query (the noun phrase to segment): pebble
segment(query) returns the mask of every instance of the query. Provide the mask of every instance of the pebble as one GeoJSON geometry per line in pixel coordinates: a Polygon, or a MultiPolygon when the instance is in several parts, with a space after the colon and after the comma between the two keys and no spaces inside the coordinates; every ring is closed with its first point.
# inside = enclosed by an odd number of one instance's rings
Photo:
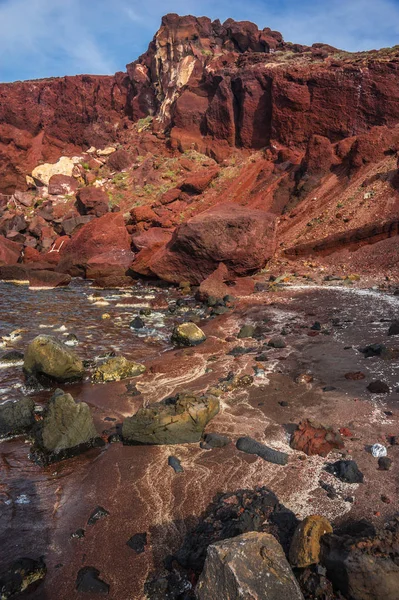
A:
{"type": "Polygon", "coordinates": [[[386,457],[387,455],[387,451],[386,447],[381,444],[377,443],[371,447],[371,452],[374,458],[386,457]]]}
{"type": "Polygon", "coordinates": [[[174,469],[175,473],[180,473],[184,472],[184,470],[179,459],[175,456],[169,456],[168,459],[168,465],[172,467],[174,469]]]}
{"type": "Polygon", "coordinates": [[[138,554],[142,554],[145,550],[145,546],[147,545],[147,533],[145,532],[143,533],[138,533],[134,535],[127,541],[127,545],[132,549],[138,554]]]}

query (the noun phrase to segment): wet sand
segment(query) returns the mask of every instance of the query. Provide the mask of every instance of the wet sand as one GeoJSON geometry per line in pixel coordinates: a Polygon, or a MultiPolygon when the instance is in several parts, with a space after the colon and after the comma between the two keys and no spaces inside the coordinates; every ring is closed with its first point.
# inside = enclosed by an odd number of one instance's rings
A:
{"type": "MultiPolygon", "coordinates": [[[[109,599],[116,600],[144,600],[144,581],[162,569],[163,559],[179,547],[183,537],[217,493],[265,485],[275,493],[283,504],[300,518],[313,513],[323,514],[336,524],[349,519],[365,518],[380,523],[397,511],[399,488],[399,446],[389,447],[394,470],[382,472],[367,448],[376,441],[386,444],[386,436],[399,434],[399,394],[393,391],[387,396],[375,396],[365,389],[372,379],[385,379],[394,391],[399,385],[397,360],[367,359],[355,348],[379,341],[395,346],[395,339],[385,336],[389,323],[379,321],[398,317],[399,297],[342,289],[287,289],[274,293],[260,293],[241,300],[235,312],[201,323],[209,339],[198,348],[155,352],[146,360],[147,373],[135,381],[141,396],[129,394],[125,382],[100,386],[85,384],[68,387],[76,399],[89,402],[99,431],[110,430],[144,403],[157,401],[180,390],[204,391],[229,374],[254,374],[256,352],[237,357],[226,354],[235,346],[258,347],[285,328],[287,348],[269,350],[264,372],[254,378],[254,385],[222,394],[220,412],[206,430],[228,435],[233,441],[245,434],[289,454],[289,462],[284,468],[238,451],[233,444],[220,449],[202,450],[198,444],[159,447],[110,445],[43,469],[28,460],[29,445],[20,437],[0,444],[0,534],[2,542],[1,568],[19,556],[45,556],[48,572],[42,585],[27,597],[37,600],[74,600],[84,596],[75,591],[76,574],[82,566],[94,566],[110,587],[109,599]],[[342,452],[331,453],[328,458],[306,456],[289,448],[289,439],[294,426],[305,417],[336,427],[348,427],[354,435],[345,439],[345,454],[354,459],[365,476],[365,484],[345,484],[323,470],[323,465],[342,457],[342,452]],[[270,328],[262,340],[233,340],[241,325],[265,321],[270,328]],[[125,544],[133,534],[147,532],[148,543],[143,554],[137,554],[125,544]],[[93,526],[86,526],[90,514],[99,504],[111,513],[93,526]],[[179,457],[185,473],[176,474],[166,461],[171,454],[179,457]],[[319,321],[331,334],[308,336],[313,321],[319,321]],[[295,383],[296,375],[310,370],[313,376],[313,383],[295,383]],[[343,376],[349,371],[362,371],[367,378],[350,382],[343,376]],[[334,486],[337,496],[331,500],[318,481],[334,486]],[[83,539],[70,539],[70,533],[84,527],[86,533],[83,539]],[[381,493],[391,498],[391,505],[381,502],[381,493]],[[340,318],[339,326],[332,326],[332,318],[340,318]],[[336,390],[324,392],[324,386],[334,386],[336,390]]],[[[83,594],[89,600],[97,595],[83,594]]]]}

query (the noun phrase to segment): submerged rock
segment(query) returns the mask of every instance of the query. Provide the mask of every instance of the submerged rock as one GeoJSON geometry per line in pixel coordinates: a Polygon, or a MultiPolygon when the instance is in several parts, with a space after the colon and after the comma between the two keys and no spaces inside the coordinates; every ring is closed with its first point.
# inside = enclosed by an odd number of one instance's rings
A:
{"type": "Polygon", "coordinates": [[[153,404],[145,408],[140,408],[136,414],[123,420],[122,433],[124,442],[130,444],[134,443],[149,444],[175,444],[199,442],[206,424],[219,412],[219,400],[214,396],[196,396],[188,393],[180,394],[173,398],[168,398],[159,403],[153,404]]]}
{"type": "Polygon", "coordinates": [[[56,390],[47,407],[42,421],[38,422],[34,434],[34,445],[31,451],[32,458],[40,464],[47,464],[76,455],[90,448],[104,445],[95,428],[89,406],[85,402],[77,403],[70,394],[66,394],[61,390],[56,390]]]}
{"type": "Polygon", "coordinates": [[[143,533],[138,533],[134,535],[127,541],[127,545],[132,549],[138,554],[142,554],[145,550],[145,546],[147,545],[147,533],[145,532],[143,533]]]}
{"type": "Polygon", "coordinates": [[[179,459],[175,456],[169,456],[168,459],[168,465],[172,467],[175,472],[176,473],[180,473],[184,472],[184,470],[179,459]]]}
{"type": "Polygon", "coordinates": [[[14,435],[22,433],[29,430],[35,424],[34,413],[34,401],[30,398],[27,397],[15,402],[10,401],[0,405],[0,438],[9,435],[14,435]]]}
{"type": "Polygon", "coordinates": [[[226,436],[220,434],[214,433],[209,433],[204,436],[204,439],[201,443],[201,448],[207,450],[215,448],[221,448],[231,443],[231,439],[226,436]]]}
{"type": "Polygon", "coordinates": [[[330,427],[326,427],[321,424],[308,419],[299,423],[297,430],[293,433],[290,444],[293,449],[305,452],[308,455],[318,455],[326,457],[332,449],[342,449],[344,446],[344,442],[339,432],[330,427]]]}
{"type": "Polygon", "coordinates": [[[332,533],[333,530],[330,523],[325,517],[318,515],[312,515],[305,518],[298,526],[294,534],[291,544],[289,554],[289,559],[292,566],[303,568],[319,562],[320,556],[320,538],[327,533],[332,533]]]}
{"type": "Polygon", "coordinates": [[[195,346],[200,344],[206,340],[206,337],[203,331],[195,324],[191,322],[187,322],[176,326],[172,334],[172,343],[173,343],[179,346],[195,346]]]}
{"type": "Polygon", "coordinates": [[[22,558],[15,561],[7,570],[0,574],[0,596],[1,600],[7,600],[14,597],[27,590],[34,584],[36,584],[41,581],[45,577],[47,570],[46,566],[42,558],[36,560],[29,558],[22,558]]]}
{"type": "Polygon", "coordinates": [[[39,335],[29,344],[25,353],[23,369],[26,374],[35,376],[39,379],[44,377],[59,382],[66,382],[82,379],[84,372],[84,367],[80,358],[69,348],[63,343],[54,337],[46,335],[39,335]]]}
{"type": "Polygon", "coordinates": [[[110,358],[101,365],[97,366],[92,376],[92,381],[96,383],[103,382],[118,381],[124,379],[138,376],[145,372],[146,369],[144,365],[127,360],[124,356],[120,356],[110,358]]]}
{"type": "Polygon", "coordinates": [[[76,588],[78,592],[85,592],[103,594],[108,595],[110,586],[99,578],[100,571],[93,567],[87,566],[79,570],[77,577],[76,584],[76,588]]]}
{"type": "Polygon", "coordinates": [[[275,600],[304,600],[298,584],[285,556],[283,549],[272,534],[256,532],[249,532],[230,539],[221,541],[209,546],[204,569],[196,588],[196,593],[198,600],[207,600],[220,599],[239,600],[245,598],[275,600]]]}

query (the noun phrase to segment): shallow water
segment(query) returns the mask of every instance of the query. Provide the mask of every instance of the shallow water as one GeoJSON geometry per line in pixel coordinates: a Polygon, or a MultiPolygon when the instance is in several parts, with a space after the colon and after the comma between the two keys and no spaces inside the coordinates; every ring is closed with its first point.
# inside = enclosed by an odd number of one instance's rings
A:
{"type": "MultiPolygon", "coordinates": [[[[380,321],[399,317],[399,298],[372,292],[343,288],[287,288],[275,294],[256,294],[234,312],[201,323],[209,339],[196,349],[172,350],[169,341],[173,325],[185,315],[169,313],[164,300],[174,302],[174,292],[139,285],[128,292],[100,291],[100,303],[86,283],[77,281],[66,290],[34,291],[0,283],[0,335],[8,338],[15,329],[23,329],[19,338],[6,340],[5,349],[22,349],[39,332],[63,336],[73,332],[80,342],[75,351],[85,360],[113,350],[146,364],[148,373],[134,381],[142,395],[132,395],[124,382],[96,386],[87,381],[67,387],[75,399],[89,403],[98,431],[112,431],[125,415],[133,414],[143,403],[157,401],[184,388],[202,392],[230,372],[254,374],[256,351],[235,358],[227,353],[235,346],[257,347],[285,327],[287,348],[267,350],[269,359],[251,387],[227,393],[221,398],[221,410],[207,430],[226,434],[234,440],[245,434],[289,454],[289,464],[283,468],[237,451],[234,444],[211,451],[202,450],[198,444],[156,447],[111,445],[43,469],[28,460],[29,446],[22,437],[0,443],[0,570],[17,557],[44,555],[49,572],[43,584],[28,597],[37,600],[77,600],[82,596],[75,591],[76,574],[83,565],[100,569],[101,577],[111,585],[110,600],[143,600],[143,583],[162,567],[163,558],[178,547],[183,536],[217,492],[266,484],[298,518],[317,512],[333,520],[363,516],[373,519],[376,506],[384,517],[398,502],[397,473],[381,473],[365,447],[399,431],[398,360],[365,359],[357,348],[373,342],[396,343],[385,335],[390,323],[380,321]],[[353,456],[366,476],[366,486],[342,484],[322,469],[326,460],[315,456],[301,461],[289,445],[289,428],[306,416],[334,426],[353,428],[355,439],[346,441],[348,456],[353,456]],[[265,322],[271,327],[264,340],[228,340],[244,324],[265,322]],[[150,317],[143,317],[149,327],[140,332],[130,330],[129,321],[147,304],[164,306],[150,317]],[[388,398],[368,394],[366,384],[377,377],[389,381],[392,391],[388,398]],[[133,534],[148,532],[148,546],[143,554],[137,555],[125,544],[133,534]],[[98,504],[110,511],[110,515],[89,528],[87,518],[98,504]],[[310,370],[314,376],[312,385],[297,385],[293,380],[296,374],[310,370]],[[331,335],[307,336],[311,324],[318,319],[331,335]],[[329,499],[319,485],[320,478],[336,488],[337,499],[329,499]],[[178,475],[167,465],[170,454],[180,459],[184,472],[178,475]],[[367,374],[364,381],[347,381],[343,374],[360,370],[367,374]],[[378,504],[381,488],[394,499],[392,506],[378,504]],[[71,540],[70,534],[81,526],[87,530],[83,540],[71,540]],[[324,386],[336,387],[332,392],[321,392],[324,386]],[[340,318],[339,326],[332,327],[332,318],[340,318]],[[100,318],[106,311],[112,319],[100,318]]],[[[25,394],[21,365],[0,370],[0,388],[4,389],[0,401],[25,394]]],[[[51,392],[34,393],[35,401],[44,402],[51,392]]],[[[330,460],[339,459],[339,453],[332,453],[330,460]]]]}

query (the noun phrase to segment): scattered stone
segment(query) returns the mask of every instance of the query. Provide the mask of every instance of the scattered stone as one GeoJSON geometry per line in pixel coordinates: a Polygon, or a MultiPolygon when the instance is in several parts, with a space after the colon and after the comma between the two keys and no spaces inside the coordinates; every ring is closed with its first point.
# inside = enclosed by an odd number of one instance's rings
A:
{"type": "Polygon", "coordinates": [[[391,504],[392,500],[387,496],[383,494],[382,496],[381,494],[381,501],[387,504],[391,504]]]}
{"type": "Polygon", "coordinates": [[[93,567],[87,566],[79,570],[77,577],[76,584],[76,588],[78,592],[105,594],[106,596],[109,592],[110,586],[99,578],[100,571],[93,567]]]}
{"type": "Polygon", "coordinates": [[[397,600],[398,596],[399,566],[399,553],[398,549],[399,533],[399,523],[396,518],[382,529],[370,536],[338,535],[331,534],[323,538],[322,545],[321,561],[327,570],[327,575],[334,587],[335,591],[340,593],[344,597],[359,600],[397,600]]]}
{"type": "Polygon", "coordinates": [[[289,405],[290,404],[286,401],[281,401],[280,400],[279,405],[283,407],[288,407],[289,405]]]}
{"type": "Polygon", "coordinates": [[[220,434],[214,433],[208,433],[204,435],[204,439],[199,446],[203,449],[209,450],[215,448],[221,448],[231,443],[231,439],[226,436],[220,434]]]}
{"type": "Polygon", "coordinates": [[[138,316],[136,316],[130,323],[130,328],[136,329],[140,329],[145,327],[145,324],[143,320],[138,316]]]}
{"type": "Polygon", "coordinates": [[[34,410],[35,406],[32,398],[27,397],[17,401],[9,401],[0,405],[0,439],[9,435],[15,435],[23,433],[31,429],[35,422],[34,415],[34,410]]]}
{"type": "Polygon", "coordinates": [[[173,343],[179,346],[195,346],[200,344],[206,340],[206,337],[203,331],[195,324],[191,322],[187,322],[176,326],[172,334],[172,343],[173,343]]]}
{"type": "Polygon", "coordinates": [[[140,408],[136,414],[125,419],[122,426],[122,435],[125,443],[130,444],[134,443],[149,444],[174,444],[199,442],[206,424],[219,412],[219,400],[214,396],[198,396],[188,393],[182,393],[172,398],[167,398],[161,402],[150,405],[145,408],[140,408]]]}
{"type": "Polygon", "coordinates": [[[293,449],[302,451],[308,455],[318,455],[326,457],[332,449],[344,449],[344,442],[340,434],[331,427],[326,427],[319,423],[308,419],[299,423],[297,430],[293,433],[290,444],[293,449]]]}
{"type": "Polygon", "coordinates": [[[236,445],[237,449],[243,452],[250,454],[254,454],[269,462],[276,464],[282,465],[286,465],[288,462],[288,456],[287,454],[273,449],[249,437],[242,437],[237,440],[236,445]]]}
{"type": "Polygon", "coordinates": [[[254,336],[255,330],[255,326],[251,325],[245,325],[243,326],[242,326],[238,334],[237,333],[237,338],[240,339],[252,338],[254,336]]]}
{"type": "Polygon", "coordinates": [[[107,510],[100,506],[97,506],[93,511],[90,516],[87,523],[90,526],[95,525],[97,521],[106,517],[110,514],[107,510]]]}
{"type": "Polygon", "coordinates": [[[0,363],[5,363],[14,364],[19,363],[24,360],[24,355],[23,353],[16,350],[12,350],[5,352],[0,358],[0,363]]]}
{"type": "Polygon", "coordinates": [[[275,338],[271,338],[268,343],[268,346],[275,348],[281,349],[286,347],[287,345],[284,339],[280,337],[273,337],[275,338]]]}
{"type": "Polygon", "coordinates": [[[371,447],[371,453],[374,458],[378,458],[387,456],[387,451],[386,447],[381,444],[377,443],[371,447]]]}
{"type": "Polygon", "coordinates": [[[152,313],[152,309],[149,307],[143,307],[145,308],[141,308],[139,312],[140,314],[141,315],[146,316],[150,316],[152,313]]]}
{"type": "Polygon", "coordinates": [[[256,356],[255,359],[258,362],[265,362],[269,360],[267,354],[265,353],[261,353],[261,354],[256,356]]]}
{"type": "Polygon", "coordinates": [[[325,517],[318,515],[312,515],[305,518],[298,526],[295,532],[290,546],[289,557],[290,564],[295,567],[302,568],[318,563],[320,559],[320,538],[327,533],[332,533],[333,530],[330,523],[325,517]]]}
{"type": "Polygon", "coordinates": [[[394,321],[390,326],[388,332],[388,336],[397,335],[399,335],[399,321],[394,321]]]}
{"type": "Polygon", "coordinates": [[[392,464],[392,460],[389,458],[385,456],[381,456],[383,457],[379,457],[378,461],[378,465],[380,470],[387,471],[391,469],[392,464]]]}
{"type": "Polygon", "coordinates": [[[330,385],[328,386],[324,386],[322,389],[323,392],[328,392],[335,391],[337,388],[334,386],[330,385]]]}
{"type": "Polygon", "coordinates": [[[23,368],[25,373],[30,376],[32,375],[39,379],[47,378],[59,382],[67,382],[82,379],[84,372],[84,367],[82,362],[78,356],[62,342],[52,336],[44,335],[38,335],[27,347],[24,357],[24,363],[23,368]]]}
{"type": "Polygon", "coordinates": [[[349,372],[345,374],[345,378],[348,380],[361,380],[365,378],[365,374],[359,371],[355,372],[349,372]]]}
{"type": "Polygon", "coordinates": [[[96,368],[92,376],[92,381],[95,383],[101,383],[113,381],[119,381],[127,378],[136,377],[144,373],[146,369],[144,365],[127,360],[124,356],[120,356],[110,358],[96,368]]]}
{"type": "Polygon", "coordinates": [[[81,528],[79,529],[78,529],[70,535],[71,539],[80,539],[84,538],[85,534],[85,530],[81,528]]]}
{"type": "Polygon", "coordinates": [[[38,584],[45,577],[47,570],[46,566],[42,558],[36,560],[29,558],[20,558],[10,565],[8,569],[0,574],[0,596],[1,600],[7,600],[14,597],[27,590],[34,584],[38,584]]]}
{"type": "Polygon", "coordinates": [[[236,600],[244,598],[266,598],[270,600],[303,600],[299,585],[288,563],[282,548],[273,535],[256,532],[249,532],[227,540],[220,541],[209,546],[204,568],[196,588],[196,595],[199,600],[223,599],[236,600]]]}
{"type": "Polygon", "coordinates": [[[365,358],[369,358],[375,356],[380,356],[386,352],[386,347],[385,345],[380,343],[375,343],[377,344],[372,344],[365,347],[364,348],[360,348],[359,351],[364,354],[365,358]]]}
{"type": "Polygon", "coordinates": [[[317,331],[321,331],[321,326],[320,322],[316,321],[315,321],[313,325],[309,328],[312,330],[317,331]]]}
{"type": "Polygon", "coordinates": [[[31,457],[37,462],[44,465],[76,455],[90,448],[104,445],[95,428],[89,406],[83,402],[77,403],[70,394],[65,393],[61,390],[57,389],[48,404],[44,412],[43,419],[37,423],[33,432],[34,444],[31,449],[31,457]]]}
{"type": "Polygon", "coordinates": [[[299,375],[295,378],[296,383],[301,384],[303,383],[308,384],[312,382],[313,382],[313,375],[309,373],[303,373],[299,375]]]}
{"type": "Polygon", "coordinates": [[[123,440],[121,435],[116,433],[112,433],[114,434],[109,435],[107,440],[110,444],[122,442],[123,440]]]}
{"type": "Polygon", "coordinates": [[[356,462],[352,460],[339,460],[334,463],[329,464],[325,467],[326,471],[336,476],[337,478],[346,483],[363,483],[364,477],[361,471],[359,470],[356,462]]]}
{"type": "Polygon", "coordinates": [[[127,545],[132,549],[138,554],[142,554],[145,550],[145,546],[147,545],[147,533],[145,532],[143,533],[139,533],[134,535],[128,540],[127,545]]]}
{"type": "Polygon", "coordinates": [[[65,345],[73,347],[73,346],[77,346],[79,343],[78,339],[76,335],[72,333],[71,333],[67,335],[65,339],[65,345]]]}
{"type": "Polygon", "coordinates": [[[380,380],[378,380],[371,382],[367,387],[367,388],[371,393],[376,394],[385,394],[390,392],[390,388],[389,387],[386,383],[380,380]]]}
{"type": "Polygon", "coordinates": [[[168,459],[168,465],[172,467],[175,472],[176,473],[180,473],[184,472],[184,470],[179,459],[177,457],[173,456],[169,456],[168,459]]]}

